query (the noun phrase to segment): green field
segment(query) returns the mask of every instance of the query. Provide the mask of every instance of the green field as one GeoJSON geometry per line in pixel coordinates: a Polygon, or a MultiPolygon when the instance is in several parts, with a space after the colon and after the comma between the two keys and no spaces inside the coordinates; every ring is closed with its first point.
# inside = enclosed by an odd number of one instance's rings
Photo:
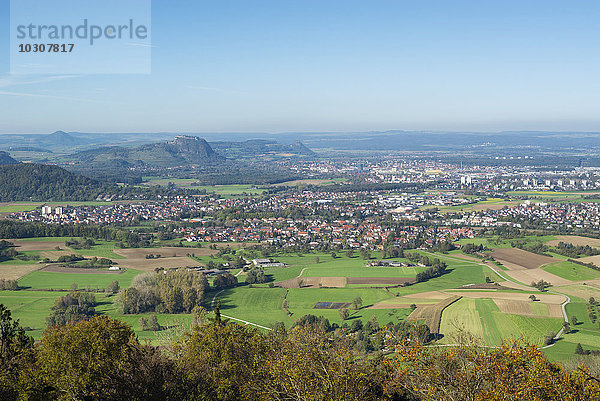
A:
{"type": "MultiPolygon", "coordinates": [[[[568,342],[564,340],[559,340],[551,347],[544,349],[544,354],[552,361],[563,361],[571,359],[575,356],[575,350],[578,343],[568,342]]],[[[600,343],[596,342],[597,346],[583,346],[587,350],[600,350],[600,343]]],[[[571,335],[567,335],[567,337],[571,335]]]]}
{"type": "Polygon", "coordinates": [[[19,319],[22,327],[29,327],[34,330],[27,333],[35,338],[39,338],[45,329],[45,319],[50,313],[51,308],[54,304],[56,299],[67,294],[66,292],[34,291],[0,291],[0,303],[5,305],[11,311],[14,318],[19,319]]]}
{"type": "Polygon", "coordinates": [[[18,202],[13,202],[2,204],[0,204],[0,213],[12,213],[30,211],[37,209],[43,205],[54,206],[82,206],[86,205],[89,206],[110,205],[116,202],[87,201],[59,202],[18,202]]]}
{"type": "MultiPolygon", "coordinates": [[[[365,267],[368,261],[356,256],[349,258],[344,254],[340,254],[334,259],[331,254],[317,253],[311,253],[300,256],[296,255],[280,255],[274,256],[275,259],[289,265],[289,267],[277,269],[265,269],[266,274],[276,273],[275,281],[283,280],[296,277],[304,268],[303,277],[390,277],[407,278],[414,277],[416,273],[427,269],[420,267],[365,267]],[[319,257],[319,264],[314,260],[319,257]]],[[[431,258],[438,258],[449,264],[448,273],[439,278],[400,289],[403,291],[418,292],[452,288],[457,288],[466,284],[483,283],[486,276],[495,281],[504,281],[488,267],[466,260],[459,260],[450,255],[423,253],[431,258]]],[[[395,258],[387,261],[407,262],[407,259],[395,258]]]]}
{"type": "Polygon", "coordinates": [[[591,194],[598,194],[598,191],[593,190],[591,191],[579,191],[565,192],[543,191],[510,191],[506,193],[512,196],[525,196],[529,199],[534,199],[543,200],[560,203],[600,202],[600,199],[585,199],[584,196],[588,196],[591,194]]]}
{"type": "MultiPolygon", "coordinates": [[[[282,308],[283,297],[286,290],[279,288],[249,287],[243,286],[233,289],[229,289],[220,294],[217,299],[221,301],[221,310],[223,314],[269,327],[273,322],[280,321],[285,323],[288,327],[292,325],[295,319],[307,314],[327,317],[331,322],[342,323],[338,310],[312,309],[317,302],[351,302],[359,295],[363,301],[363,309],[353,313],[352,318],[359,318],[367,321],[372,315],[382,316],[389,316],[385,323],[394,318],[388,314],[391,314],[404,318],[409,314],[410,310],[403,309],[393,310],[384,310],[364,309],[372,304],[392,297],[386,290],[374,289],[331,288],[325,289],[314,288],[290,289],[287,296],[288,308],[294,314],[290,318],[282,308]]],[[[212,297],[208,296],[207,307],[209,307],[212,297]]]]}
{"type": "MultiPolygon", "coordinates": [[[[0,302],[10,309],[14,318],[19,320],[22,326],[30,328],[26,333],[37,340],[41,337],[46,325],[46,318],[50,313],[56,299],[67,294],[67,292],[53,291],[4,291],[0,292],[0,302]]],[[[191,325],[191,315],[158,315],[159,323],[166,329],[159,332],[141,331],[139,327],[139,319],[151,314],[125,315],[118,313],[114,297],[105,297],[102,293],[97,293],[96,298],[98,302],[96,309],[97,313],[105,314],[123,321],[131,325],[140,340],[148,340],[158,343],[165,342],[170,336],[174,338],[181,335],[186,328],[189,332],[191,325]]]]}
{"type": "Polygon", "coordinates": [[[532,317],[506,313],[502,313],[491,299],[472,299],[462,298],[444,310],[440,332],[446,335],[441,342],[452,343],[452,334],[461,328],[471,333],[482,340],[485,344],[495,346],[508,339],[524,337],[530,342],[541,345],[546,334],[550,331],[559,332],[563,319],[554,318],[532,317]]]}
{"type": "Polygon", "coordinates": [[[542,269],[548,272],[568,280],[573,281],[578,281],[591,280],[600,277],[600,272],[589,268],[584,266],[579,265],[575,263],[565,261],[550,264],[543,266],[542,269]]]}
{"type": "MultiPolygon", "coordinates": [[[[126,258],[113,252],[116,247],[115,243],[111,241],[95,240],[96,245],[92,246],[90,249],[73,249],[63,244],[60,248],[70,250],[75,254],[78,254],[87,257],[99,257],[111,259],[122,259],[126,258]]],[[[28,242],[66,242],[74,239],[79,240],[83,239],[80,237],[44,237],[40,238],[28,238],[22,239],[19,241],[28,242]]],[[[38,253],[40,251],[28,251],[24,252],[19,252],[27,254],[31,252],[38,253]]]]}
{"type": "MultiPolygon", "coordinates": [[[[280,288],[250,288],[245,286],[226,290],[217,297],[221,302],[221,310],[223,314],[238,318],[268,327],[274,322],[281,321],[290,324],[291,322],[284,310],[281,307],[285,290],[280,288]]],[[[210,310],[210,301],[213,295],[209,295],[206,308],[210,310]]]]}
{"type": "Polygon", "coordinates": [[[117,254],[112,251],[116,248],[114,242],[96,240],[96,245],[92,246],[91,249],[73,249],[73,252],[81,255],[87,257],[98,257],[112,259],[125,259],[125,257],[117,254]]]}
{"type": "Polygon", "coordinates": [[[29,255],[27,256],[32,257],[35,259],[29,260],[22,260],[17,258],[13,259],[5,260],[7,261],[0,262],[0,266],[5,265],[29,265],[38,263],[39,257],[39,251],[22,251],[18,253],[21,255],[29,255]]]}
{"type": "Polygon", "coordinates": [[[580,198],[583,191],[569,192],[542,191],[510,191],[506,194],[513,196],[529,196],[536,199],[541,199],[546,198],[552,200],[558,198],[573,199],[580,198]]]}
{"type": "MultiPolygon", "coordinates": [[[[84,273],[60,273],[39,271],[35,271],[20,279],[18,282],[21,287],[33,289],[59,289],[69,290],[75,282],[80,290],[88,286],[93,289],[97,288],[102,289],[115,280],[118,280],[121,287],[125,288],[131,285],[131,282],[136,275],[141,273],[140,271],[129,269],[120,274],[84,273]]],[[[2,293],[0,293],[0,302],[2,298],[2,293]]]]}
{"type": "MultiPolygon", "coordinates": [[[[281,255],[274,257],[279,261],[287,264],[291,267],[299,267],[306,268],[302,276],[305,277],[413,277],[425,268],[417,267],[365,267],[369,260],[364,260],[359,256],[348,257],[344,254],[340,254],[334,259],[331,254],[317,253],[313,253],[300,256],[296,255],[281,255]],[[319,263],[316,263],[316,257],[319,257],[319,263]]],[[[396,258],[392,259],[385,259],[389,261],[407,262],[407,259],[396,258]]]]}
{"type": "Polygon", "coordinates": [[[574,328],[581,330],[583,329],[590,330],[596,330],[600,335],[600,331],[598,321],[595,323],[592,322],[589,316],[587,311],[586,306],[587,301],[577,297],[571,297],[572,302],[566,306],[567,314],[570,320],[572,316],[577,316],[578,324],[574,328]]]}
{"type": "Polygon", "coordinates": [[[424,270],[424,268],[414,267],[403,267],[399,268],[391,267],[344,267],[341,263],[340,266],[335,267],[324,267],[326,266],[311,267],[307,268],[303,274],[304,277],[390,277],[413,278],[415,277],[418,271],[424,270]]]}
{"type": "Polygon", "coordinates": [[[210,186],[204,185],[191,185],[199,180],[194,179],[159,178],[157,177],[143,177],[146,180],[145,185],[158,185],[165,186],[171,183],[178,187],[199,190],[206,190],[207,193],[215,193],[224,196],[238,196],[244,194],[244,193],[253,195],[257,194],[261,194],[267,190],[257,188],[253,185],[242,184],[220,185],[214,185],[210,186]]]}
{"type": "MultiPolygon", "coordinates": [[[[462,244],[472,243],[478,245],[483,245],[491,249],[498,248],[512,248],[511,242],[515,240],[511,239],[502,239],[497,236],[492,236],[488,237],[468,238],[460,239],[457,243],[462,244]]],[[[517,238],[526,242],[540,242],[544,243],[556,239],[556,236],[544,235],[530,235],[517,238]]]]}
{"type": "Polygon", "coordinates": [[[565,335],[561,341],[554,347],[548,349],[547,353],[551,358],[560,359],[565,359],[573,356],[576,345],[579,343],[586,349],[596,350],[600,349],[600,329],[597,319],[594,324],[590,318],[586,306],[586,301],[580,298],[575,297],[571,297],[572,302],[566,306],[567,315],[571,321],[573,316],[577,317],[578,323],[575,325],[571,325],[572,332],[565,335]],[[555,351],[553,348],[557,348],[555,351]]]}
{"type": "Polygon", "coordinates": [[[290,267],[276,268],[269,268],[265,269],[265,273],[271,280],[276,282],[278,281],[282,281],[298,277],[302,269],[302,266],[288,266],[290,267]]]}
{"type": "Polygon", "coordinates": [[[36,204],[14,204],[0,205],[0,213],[12,213],[30,211],[34,210],[42,204],[40,203],[36,204]]]}
{"type": "MultiPolygon", "coordinates": [[[[385,289],[350,286],[343,288],[306,288],[298,289],[268,288],[268,283],[251,287],[243,285],[220,292],[217,299],[221,302],[221,311],[225,315],[267,327],[278,320],[290,327],[296,319],[308,314],[327,317],[332,323],[343,324],[338,310],[312,309],[317,302],[351,302],[359,295],[363,301],[363,308],[357,311],[351,310],[351,316],[345,323],[351,324],[354,319],[368,320],[375,315],[380,324],[395,323],[406,318],[412,311],[407,308],[385,309],[369,309],[370,305],[380,302],[394,302],[397,296],[440,290],[457,289],[465,285],[483,283],[487,276],[494,281],[504,281],[488,267],[477,262],[458,258],[460,250],[445,254],[416,251],[432,259],[438,258],[448,263],[448,271],[443,276],[410,286],[385,289]],[[291,317],[281,308],[285,292],[291,317]]],[[[548,307],[542,304],[532,304],[532,310],[539,318],[501,313],[491,299],[462,299],[443,311],[442,333],[447,334],[455,329],[455,322],[484,339],[487,344],[497,345],[504,339],[523,336],[539,344],[549,330],[559,331],[562,319],[548,318],[548,307]]],[[[15,317],[34,330],[29,333],[38,339],[45,326],[45,319],[50,313],[55,300],[66,293],[52,290],[68,290],[74,282],[80,290],[86,287],[103,289],[114,280],[118,280],[122,289],[128,286],[139,271],[130,269],[120,274],[108,274],[96,273],[84,274],[35,271],[20,279],[19,284],[27,290],[0,292],[0,302],[13,309],[15,317]]],[[[286,267],[266,268],[265,272],[270,282],[288,280],[299,276],[308,277],[413,277],[424,267],[365,267],[369,260],[364,260],[356,251],[352,258],[340,251],[334,259],[330,253],[311,252],[303,254],[280,253],[270,256],[275,260],[286,263],[286,267]]],[[[139,331],[139,318],[146,315],[123,315],[118,312],[114,297],[106,298],[99,292],[97,311],[122,320],[132,325],[140,339],[159,343],[180,334],[191,325],[191,315],[158,315],[159,322],[168,329],[157,333],[139,331]]],[[[565,336],[565,344],[575,341],[591,346],[600,343],[600,330],[588,320],[584,300],[574,298],[574,304],[570,305],[568,311],[587,321],[577,327],[579,331],[565,336]]],[[[91,250],[72,250],[87,257],[97,256],[118,259],[123,258],[114,253],[115,243],[97,240],[97,244],[91,250]]],[[[562,270],[561,274],[576,274],[565,278],[587,280],[582,274],[590,270],[567,262],[558,262],[546,267],[553,273],[552,269],[562,270]]],[[[481,243],[489,247],[508,246],[507,242],[498,243],[486,239],[464,240],[464,242],[481,243]]],[[[211,260],[217,263],[227,262],[222,258],[202,256],[195,259],[207,263],[211,260]]],[[[210,310],[212,297],[217,293],[213,290],[206,294],[204,305],[210,310]]],[[[69,238],[35,238],[26,241],[67,241],[69,238]]],[[[572,348],[562,344],[555,354],[558,358],[572,348]]],[[[435,304],[437,300],[414,298],[414,303],[435,304]]],[[[259,256],[255,251],[244,250],[244,255],[251,259],[259,256]]],[[[372,251],[370,260],[377,260],[381,256],[379,252],[372,251]]],[[[545,241],[553,237],[527,237],[527,239],[545,241]]],[[[406,263],[405,258],[387,259],[406,263]]],[[[446,335],[441,341],[448,342],[451,337],[446,335]]],[[[600,277],[600,273],[592,271],[594,277],[600,277]]],[[[243,283],[245,278],[242,274],[238,280],[243,283]]],[[[500,292],[518,292],[518,290],[505,290],[500,292]]]]}

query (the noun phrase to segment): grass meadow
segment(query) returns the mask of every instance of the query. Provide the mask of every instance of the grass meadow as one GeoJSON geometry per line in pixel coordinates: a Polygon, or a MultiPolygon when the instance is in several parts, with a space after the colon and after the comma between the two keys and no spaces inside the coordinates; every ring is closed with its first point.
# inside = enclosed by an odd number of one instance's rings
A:
{"type": "Polygon", "coordinates": [[[545,265],[541,268],[549,273],[553,274],[571,281],[579,281],[590,280],[595,279],[600,277],[600,272],[578,264],[566,261],[545,265]]]}
{"type": "MultiPolygon", "coordinates": [[[[94,273],[63,273],[55,272],[35,271],[30,273],[18,281],[20,286],[29,289],[40,289],[69,290],[72,284],[77,284],[79,289],[84,289],[87,285],[92,289],[103,289],[114,280],[118,280],[122,289],[130,286],[133,278],[142,272],[131,269],[126,269],[122,274],[94,273]]],[[[4,294],[0,293],[0,302],[4,294]]]]}

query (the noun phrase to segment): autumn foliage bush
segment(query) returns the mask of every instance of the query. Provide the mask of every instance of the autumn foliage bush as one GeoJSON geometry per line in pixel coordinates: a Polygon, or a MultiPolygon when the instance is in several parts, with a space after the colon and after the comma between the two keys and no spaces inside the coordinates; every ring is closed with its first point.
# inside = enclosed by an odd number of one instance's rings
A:
{"type": "Polygon", "coordinates": [[[400,338],[387,326],[381,330],[389,354],[360,356],[352,345],[352,332],[342,330],[326,331],[316,325],[302,325],[288,331],[282,328],[266,333],[221,319],[219,315],[210,321],[196,325],[193,330],[173,343],[157,347],[141,344],[129,325],[105,316],[101,316],[49,328],[35,346],[4,307],[0,305],[0,400],[250,400],[254,401],[287,400],[462,400],[600,400],[600,384],[584,367],[568,370],[548,361],[539,349],[521,340],[510,341],[497,348],[485,348],[468,341],[452,347],[424,346],[418,335],[404,335],[400,338]]]}

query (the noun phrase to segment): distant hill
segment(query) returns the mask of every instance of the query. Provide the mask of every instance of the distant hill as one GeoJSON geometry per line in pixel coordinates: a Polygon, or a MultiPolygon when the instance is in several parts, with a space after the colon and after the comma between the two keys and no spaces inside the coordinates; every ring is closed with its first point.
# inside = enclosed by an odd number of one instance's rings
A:
{"type": "Polygon", "coordinates": [[[316,156],[314,152],[299,141],[297,141],[289,145],[270,140],[254,139],[241,142],[224,142],[226,141],[211,142],[211,146],[218,152],[230,158],[268,156],[284,157],[297,156],[316,156]]]}
{"type": "Polygon", "coordinates": [[[19,162],[11,157],[10,156],[7,152],[1,151],[0,152],[0,165],[10,165],[19,164],[19,162]]]}
{"type": "Polygon", "coordinates": [[[144,145],[132,148],[120,147],[106,147],[80,152],[72,156],[73,160],[92,168],[111,168],[141,166],[159,166],[164,167],[191,164],[207,165],[222,163],[226,159],[217,154],[205,140],[197,137],[187,136],[178,136],[173,141],[144,145]]]}
{"type": "Polygon", "coordinates": [[[36,142],[40,145],[45,145],[51,147],[72,147],[84,145],[89,142],[83,139],[77,138],[63,131],[56,131],[56,132],[46,135],[40,137],[36,142]]]}
{"type": "Polygon", "coordinates": [[[15,201],[60,201],[93,200],[106,191],[112,189],[110,185],[79,175],[67,171],[57,166],[26,163],[20,164],[4,165],[0,166],[0,202],[15,201]]]}
{"type": "Polygon", "coordinates": [[[72,148],[77,148],[82,149],[89,146],[93,146],[95,139],[78,133],[67,133],[63,131],[57,131],[49,134],[6,134],[0,135],[0,149],[36,152],[47,152],[53,149],[62,150],[72,148]]]}
{"type": "Polygon", "coordinates": [[[301,142],[299,141],[295,141],[290,147],[293,151],[298,153],[299,154],[303,155],[312,156],[316,155],[316,153],[310,149],[301,142]]]}

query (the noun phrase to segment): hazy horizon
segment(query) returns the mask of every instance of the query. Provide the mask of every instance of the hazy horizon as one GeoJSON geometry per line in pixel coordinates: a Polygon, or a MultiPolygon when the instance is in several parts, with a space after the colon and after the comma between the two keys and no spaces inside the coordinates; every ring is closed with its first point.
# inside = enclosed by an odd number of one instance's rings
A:
{"type": "MultiPolygon", "coordinates": [[[[383,0],[373,3],[334,0],[293,2],[237,0],[225,3],[186,1],[152,3],[152,73],[147,75],[18,75],[9,73],[9,38],[0,39],[0,106],[3,111],[0,133],[52,132],[56,129],[86,132],[254,132],[383,131],[393,129],[416,131],[600,131],[600,80],[599,27],[600,3],[589,0],[579,2],[577,6],[556,0],[481,2],[475,0],[415,2],[383,0]]],[[[0,7],[0,25],[9,25],[8,1],[0,7]]]]}

